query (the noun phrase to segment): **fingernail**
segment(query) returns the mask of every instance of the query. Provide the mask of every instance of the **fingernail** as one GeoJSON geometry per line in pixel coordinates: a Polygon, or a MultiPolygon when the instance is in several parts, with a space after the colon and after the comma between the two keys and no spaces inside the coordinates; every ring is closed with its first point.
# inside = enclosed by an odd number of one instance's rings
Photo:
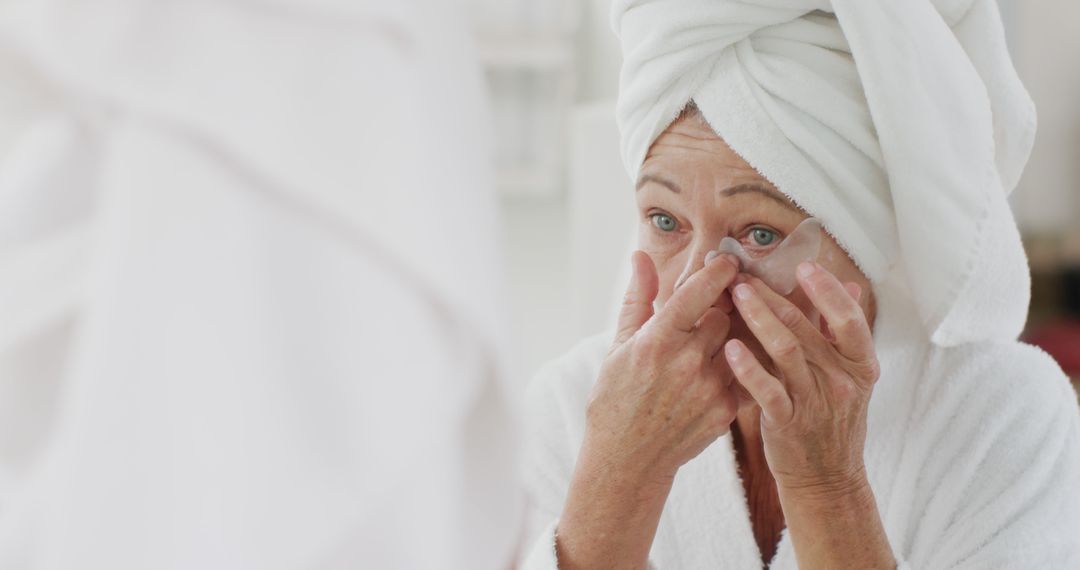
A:
{"type": "Polygon", "coordinates": [[[736,297],[742,300],[746,300],[750,299],[753,295],[753,290],[751,286],[744,283],[736,286],[734,292],[736,297]]]}
{"type": "Polygon", "coordinates": [[[733,358],[738,358],[742,353],[742,348],[740,347],[738,342],[733,341],[729,341],[725,346],[726,353],[733,358]]]}
{"type": "Polygon", "coordinates": [[[856,302],[861,301],[862,292],[862,288],[856,283],[852,282],[848,284],[853,291],[853,297],[856,302]]]}
{"type": "Polygon", "coordinates": [[[705,256],[704,260],[704,264],[706,265],[710,264],[713,260],[717,258],[720,252],[713,250],[708,252],[705,256]]]}
{"type": "Polygon", "coordinates": [[[798,276],[805,278],[810,277],[814,273],[815,269],[813,265],[809,262],[803,262],[798,266],[797,271],[798,276]]]}

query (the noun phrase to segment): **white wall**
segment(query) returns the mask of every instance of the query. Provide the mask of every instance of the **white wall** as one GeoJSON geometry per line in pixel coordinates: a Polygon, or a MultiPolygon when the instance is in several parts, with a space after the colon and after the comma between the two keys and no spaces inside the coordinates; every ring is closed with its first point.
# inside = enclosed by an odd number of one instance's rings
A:
{"type": "MultiPolygon", "coordinates": [[[[37,80],[24,65],[11,55],[0,49],[0,161],[5,156],[17,139],[22,130],[36,113],[47,106],[49,102],[49,93],[43,88],[43,82],[37,80]]],[[[0,0],[0,9],[4,5],[0,0]]],[[[1,9],[0,17],[3,17],[1,9]]]]}
{"type": "Polygon", "coordinates": [[[560,147],[566,165],[564,187],[548,197],[506,198],[503,203],[510,290],[514,342],[522,376],[528,376],[543,363],[561,354],[583,337],[603,331],[611,321],[612,308],[623,288],[635,217],[632,190],[618,155],[618,134],[614,119],[614,98],[617,92],[620,58],[618,44],[609,26],[609,0],[577,0],[579,7],[576,53],[577,102],[567,119],[567,140],[560,147]]]}
{"type": "Polygon", "coordinates": [[[1014,16],[1010,29],[1012,42],[1010,47],[1020,75],[1035,102],[1039,115],[1039,128],[1032,156],[1013,200],[1014,209],[1022,229],[1030,233],[1080,231],[1080,2],[1073,0],[1013,0],[1005,12],[1014,16]]]}

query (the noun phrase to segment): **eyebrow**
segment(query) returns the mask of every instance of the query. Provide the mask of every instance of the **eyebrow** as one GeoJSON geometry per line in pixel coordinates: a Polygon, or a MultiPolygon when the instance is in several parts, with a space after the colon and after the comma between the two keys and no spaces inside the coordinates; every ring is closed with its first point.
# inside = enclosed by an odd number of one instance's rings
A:
{"type": "Polygon", "coordinates": [[[641,176],[636,185],[635,191],[639,190],[647,183],[652,182],[666,187],[674,193],[680,193],[681,189],[677,184],[667,179],[657,175],[651,174],[646,174],[641,176]]]}
{"type": "MultiPolygon", "coordinates": [[[[747,193],[753,193],[760,194],[772,200],[789,209],[802,213],[800,209],[795,206],[774,190],[760,183],[751,182],[737,185],[720,190],[720,194],[726,197],[747,193]]],[[[661,176],[653,174],[644,174],[637,182],[635,191],[639,190],[646,184],[652,182],[663,186],[675,193],[681,193],[682,189],[679,185],[661,176]]]]}
{"type": "Polygon", "coordinates": [[[787,208],[801,213],[801,210],[788,201],[777,192],[766,186],[759,183],[744,183],[724,189],[720,191],[721,195],[728,197],[740,194],[749,193],[754,193],[762,195],[769,198],[787,208]]]}

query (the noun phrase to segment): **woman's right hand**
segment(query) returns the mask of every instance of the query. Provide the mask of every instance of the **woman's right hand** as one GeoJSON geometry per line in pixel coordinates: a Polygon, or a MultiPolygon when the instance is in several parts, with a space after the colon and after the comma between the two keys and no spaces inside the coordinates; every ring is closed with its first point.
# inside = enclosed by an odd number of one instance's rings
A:
{"type": "Polygon", "coordinates": [[[604,362],[588,404],[585,436],[557,531],[556,546],[560,569],[591,568],[644,568],[664,504],[678,469],[729,430],[737,411],[737,398],[731,388],[731,374],[720,351],[729,334],[731,302],[724,292],[737,275],[737,265],[725,256],[716,257],[685,281],[655,315],[652,307],[659,289],[657,272],[649,255],[639,251],[632,258],[634,274],[621,311],[615,341],[604,362]]]}
{"type": "Polygon", "coordinates": [[[719,437],[727,433],[737,411],[737,398],[731,388],[732,376],[721,352],[730,330],[731,299],[724,293],[737,274],[737,265],[724,256],[714,258],[677,288],[660,312],[653,314],[653,306],[658,290],[658,278],[652,261],[644,252],[636,252],[632,258],[634,274],[619,317],[618,332],[595,385],[587,409],[587,437],[592,448],[601,447],[610,462],[625,472],[647,467],[642,477],[671,478],[680,466],[692,459],[719,437]]]}

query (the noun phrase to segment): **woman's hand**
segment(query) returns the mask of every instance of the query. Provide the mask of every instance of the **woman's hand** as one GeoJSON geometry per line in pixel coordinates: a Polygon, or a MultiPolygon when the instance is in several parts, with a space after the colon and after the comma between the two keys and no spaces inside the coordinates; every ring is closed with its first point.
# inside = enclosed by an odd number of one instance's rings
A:
{"type": "Polygon", "coordinates": [[[756,279],[741,279],[732,292],[735,307],[773,362],[777,375],[771,374],[740,340],[726,342],[725,356],[738,381],[762,408],[761,430],[768,464],[775,478],[800,568],[860,567],[873,568],[895,566],[867,478],[863,462],[868,404],[879,370],[869,323],[858,301],[862,293],[854,283],[843,284],[818,264],[802,263],[797,273],[799,283],[821,318],[816,327],[800,309],[756,279]]]}
{"type": "Polygon", "coordinates": [[[867,410],[872,389],[879,372],[869,323],[857,301],[862,294],[854,283],[843,285],[828,271],[812,262],[799,265],[798,281],[810,301],[820,314],[822,323],[814,325],[801,310],[756,278],[743,279],[733,289],[735,307],[772,361],[780,377],[770,374],[741,341],[731,340],[725,344],[726,358],[737,379],[762,409],[762,432],[768,463],[780,487],[828,486],[841,483],[862,472],[867,410]]]}
{"type": "Polygon", "coordinates": [[[717,258],[697,272],[678,288],[657,315],[653,316],[653,303],[657,294],[657,276],[651,259],[643,253],[636,253],[633,259],[635,277],[624,302],[614,343],[604,362],[587,409],[587,436],[591,443],[603,446],[610,461],[624,469],[647,469],[641,475],[662,480],[672,478],[679,467],[697,455],[728,430],[737,410],[737,400],[724,376],[727,371],[720,352],[729,332],[731,307],[724,292],[737,275],[737,266],[727,258],[717,258]]]}
{"type": "Polygon", "coordinates": [[[737,266],[724,255],[713,260],[682,284],[655,316],[652,308],[658,292],[658,275],[649,256],[637,251],[633,258],[634,276],[621,311],[616,339],[605,360],[588,405],[585,436],[557,531],[556,546],[560,569],[589,568],[644,568],[662,510],[678,468],[728,431],[737,411],[737,399],[730,385],[730,374],[720,353],[729,331],[731,304],[725,293],[737,274],[737,266]]]}

